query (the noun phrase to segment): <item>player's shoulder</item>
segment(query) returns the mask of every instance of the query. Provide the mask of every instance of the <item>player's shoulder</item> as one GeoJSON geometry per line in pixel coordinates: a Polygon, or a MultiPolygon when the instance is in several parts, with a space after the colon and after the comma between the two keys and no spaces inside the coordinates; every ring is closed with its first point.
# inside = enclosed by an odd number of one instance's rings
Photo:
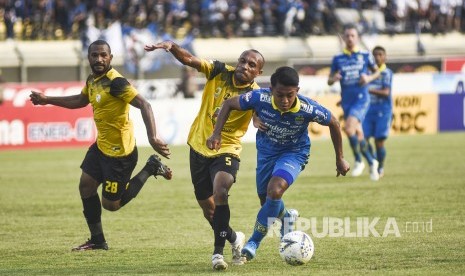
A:
{"type": "Polygon", "coordinates": [[[392,69],[391,69],[388,67],[386,67],[384,71],[386,72],[386,74],[392,75],[393,73],[392,69]]]}
{"type": "Polygon", "coordinates": [[[371,55],[371,52],[367,50],[363,49],[361,49],[358,51],[360,54],[367,55],[371,55]]]}
{"type": "Polygon", "coordinates": [[[113,80],[117,78],[123,78],[125,79],[116,69],[112,68],[111,69],[107,71],[106,76],[109,80],[113,80]]]}

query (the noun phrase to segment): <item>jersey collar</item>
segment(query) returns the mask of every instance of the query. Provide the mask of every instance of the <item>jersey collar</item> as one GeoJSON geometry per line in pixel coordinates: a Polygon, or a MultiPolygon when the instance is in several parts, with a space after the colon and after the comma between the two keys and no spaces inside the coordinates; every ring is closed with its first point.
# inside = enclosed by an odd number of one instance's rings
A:
{"type": "Polygon", "coordinates": [[[387,68],[385,63],[381,64],[379,67],[379,71],[381,72],[385,70],[387,68]]]}
{"type": "Polygon", "coordinates": [[[250,86],[254,83],[252,82],[247,84],[241,85],[237,85],[236,82],[234,75],[232,76],[232,80],[234,87],[239,88],[245,88],[250,86]]]}
{"type": "Polygon", "coordinates": [[[108,74],[108,72],[112,70],[113,69],[111,65],[108,70],[104,73],[98,76],[94,76],[93,80],[94,82],[99,80],[101,79],[108,74]]]}
{"type": "Polygon", "coordinates": [[[296,102],[294,106],[287,111],[284,112],[279,109],[277,105],[276,105],[274,101],[274,97],[272,95],[271,100],[271,101],[273,109],[277,110],[278,111],[282,114],[288,112],[297,113],[300,109],[301,103],[298,97],[294,98],[296,99],[296,102]]]}
{"type": "Polygon", "coordinates": [[[354,51],[351,51],[346,48],[343,49],[343,52],[344,54],[349,56],[355,53],[359,52],[359,48],[357,47],[356,47],[352,50],[354,51]]]}

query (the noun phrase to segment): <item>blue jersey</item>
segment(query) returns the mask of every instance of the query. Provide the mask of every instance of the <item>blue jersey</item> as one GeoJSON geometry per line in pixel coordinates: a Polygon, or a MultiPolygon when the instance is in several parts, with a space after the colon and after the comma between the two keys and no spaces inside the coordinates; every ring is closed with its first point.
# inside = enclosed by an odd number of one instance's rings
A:
{"type": "Polygon", "coordinates": [[[376,79],[369,84],[369,88],[380,90],[382,89],[389,88],[389,96],[381,96],[370,93],[370,106],[367,115],[371,113],[379,113],[377,112],[390,113],[392,110],[392,92],[391,94],[392,86],[392,79],[393,73],[391,69],[385,68],[381,73],[380,77],[376,79]]]}
{"type": "Polygon", "coordinates": [[[262,152],[273,154],[292,151],[304,151],[308,154],[310,146],[310,140],[308,134],[308,127],[310,122],[316,122],[322,125],[328,125],[331,119],[331,112],[316,102],[304,96],[297,95],[297,104],[287,112],[282,113],[273,102],[270,88],[261,88],[247,93],[240,96],[239,101],[242,110],[254,110],[256,114],[268,128],[267,132],[257,131],[256,140],[257,149],[262,152]]]}
{"type": "Polygon", "coordinates": [[[369,75],[370,73],[369,68],[377,68],[371,53],[367,51],[361,51],[349,52],[348,50],[344,50],[341,54],[334,56],[331,66],[331,74],[338,72],[340,73],[342,77],[340,81],[341,91],[341,105],[351,105],[358,100],[364,100],[368,101],[368,85],[361,86],[359,83],[361,74],[369,75]]]}

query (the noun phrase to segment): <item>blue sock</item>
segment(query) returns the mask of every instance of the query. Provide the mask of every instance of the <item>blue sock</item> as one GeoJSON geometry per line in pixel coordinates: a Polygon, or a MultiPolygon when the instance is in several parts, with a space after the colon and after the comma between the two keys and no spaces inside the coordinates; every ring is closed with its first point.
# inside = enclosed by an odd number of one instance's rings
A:
{"type": "Polygon", "coordinates": [[[277,217],[279,213],[281,206],[284,207],[281,199],[277,200],[274,200],[267,197],[265,204],[263,205],[258,213],[256,222],[253,233],[249,241],[252,241],[259,245],[261,241],[265,236],[267,234],[268,228],[274,221],[277,217]]]}
{"type": "Polygon", "coordinates": [[[374,151],[373,147],[371,143],[367,142],[369,152],[370,152],[373,157],[373,158],[377,159],[377,155],[374,151]]]}
{"type": "Polygon", "coordinates": [[[369,150],[368,145],[366,140],[362,140],[361,142],[360,140],[360,148],[361,152],[363,155],[367,160],[369,165],[371,166],[373,163],[373,157],[369,150]]]}
{"type": "Polygon", "coordinates": [[[386,151],[385,147],[380,147],[382,148],[377,148],[377,155],[379,163],[379,168],[383,168],[384,162],[386,155],[386,151]]]}
{"type": "Polygon", "coordinates": [[[350,145],[352,149],[355,159],[355,161],[360,162],[361,162],[361,155],[359,149],[359,144],[358,137],[355,135],[351,135],[353,136],[349,136],[349,139],[350,145]]]}

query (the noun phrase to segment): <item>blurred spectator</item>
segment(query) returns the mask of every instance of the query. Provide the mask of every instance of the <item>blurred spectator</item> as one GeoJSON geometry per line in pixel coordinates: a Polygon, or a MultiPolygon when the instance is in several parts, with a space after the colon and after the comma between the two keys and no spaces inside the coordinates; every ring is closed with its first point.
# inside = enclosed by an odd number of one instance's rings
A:
{"type": "Polygon", "coordinates": [[[14,30],[13,28],[16,21],[16,14],[14,6],[13,0],[0,0],[0,16],[2,16],[5,27],[6,33],[5,35],[6,39],[13,39],[14,37],[14,30]]]}
{"type": "Polygon", "coordinates": [[[122,26],[137,28],[148,28],[161,34],[177,37],[190,33],[207,38],[212,37],[292,36],[308,35],[335,34],[340,28],[335,11],[342,8],[356,10],[360,17],[360,31],[373,33],[384,32],[389,34],[422,32],[443,33],[454,31],[464,32],[465,26],[464,0],[95,0],[0,0],[0,15],[5,26],[4,33],[0,34],[2,39],[21,39],[25,40],[44,39],[82,39],[90,23],[99,28],[103,28],[118,20],[122,26]],[[367,10],[378,11],[375,18],[365,16],[367,10]],[[384,29],[379,26],[380,14],[382,22],[384,29]]]}

